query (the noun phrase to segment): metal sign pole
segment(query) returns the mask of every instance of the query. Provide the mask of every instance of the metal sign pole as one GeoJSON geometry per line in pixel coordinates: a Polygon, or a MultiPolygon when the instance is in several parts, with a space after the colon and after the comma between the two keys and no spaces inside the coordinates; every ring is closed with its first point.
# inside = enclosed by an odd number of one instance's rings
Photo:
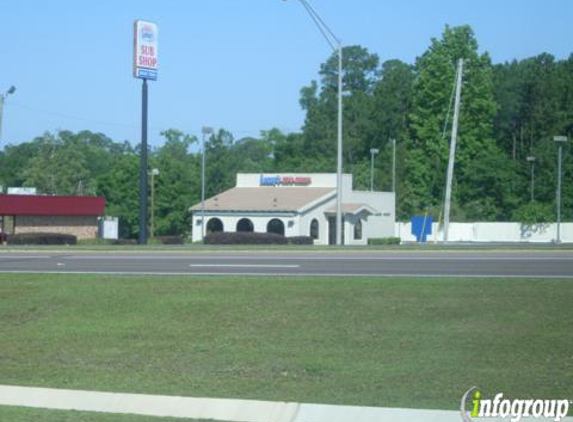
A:
{"type": "Polygon", "coordinates": [[[142,124],[141,141],[140,164],[139,197],[140,206],[139,213],[139,244],[143,245],[147,244],[148,197],[148,159],[147,155],[148,149],[147,137],[148,133],[148,90],[147,79],[144,78],[142,85],[142,124]]]}

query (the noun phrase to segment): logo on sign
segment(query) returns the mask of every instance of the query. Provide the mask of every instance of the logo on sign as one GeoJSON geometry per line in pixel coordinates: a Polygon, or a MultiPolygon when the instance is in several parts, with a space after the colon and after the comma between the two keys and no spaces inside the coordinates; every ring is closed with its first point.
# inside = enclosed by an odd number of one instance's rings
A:
{"type": "Polygon", "coordinates": [[[292,176],[265,176],[261,175],[260,180],[260,186],[304,186],[312,184],[312,179],[310,177],[292,176]]]}
{"type": "Polygon", "coordinates": [[[144,25],[143,25],[140,32],[140,36],[143,41],[151,43],[155,42],[155,38],[154,29],[152,26],[146,24],[144,25]]]}

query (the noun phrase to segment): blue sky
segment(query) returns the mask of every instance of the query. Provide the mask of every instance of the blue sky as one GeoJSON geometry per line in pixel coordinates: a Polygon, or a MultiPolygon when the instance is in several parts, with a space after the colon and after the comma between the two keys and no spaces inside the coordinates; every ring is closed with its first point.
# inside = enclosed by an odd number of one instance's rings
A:
{"type": "MultiPolygon", "coordinates": [[[[160,131],[173,127],[195,135],[206,125],[229,130],[238,138],[258,135],[260,131],[276,127],[286,132],[299,130],[305,117],[298,104],[300,88],[317,78],[319,66],[330,55],[330,50],[297,0],[191,0],[135,1],[20,0],[2,2],[0,91],[5,92],[10,85],[17,85],[17,92],[6,99],[2,144],[28,141],[46,131],[86,129],[104,133],[117,141],[139,142],[140,136],[140,106],[141,82],[132,77],[132,33],[134,19],[153,20],[159,25],[159,81],[150,83],[150,144],[161,145],[160,131]]],[[[495,63],[528,57],[547,51],[562,60],[573,52],[573,0],[462,0],[454,1],[400,0],[310,0],[315,8],[346,45],[359,44],[379,55],[382,61],[397,58],[410,63],[428,47],[431,37],[440,37],[445,25],[471,24],[482,50],[489,52],[495,63]]]]}

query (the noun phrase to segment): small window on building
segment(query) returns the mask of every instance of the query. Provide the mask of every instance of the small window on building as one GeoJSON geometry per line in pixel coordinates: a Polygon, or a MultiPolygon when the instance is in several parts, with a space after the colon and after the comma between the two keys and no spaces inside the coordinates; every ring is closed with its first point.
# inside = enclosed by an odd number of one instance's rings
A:
{"type": "Polygon", "coordinates": [[[317,219],[313,219],[310,226],[310,237],[316,240],[317,239],[319,238],[319,224],[317,219]]]}
{"type": "Polygon", "coordinates": [[[361,220],[359,220],[355,223],[354,228],[354,239],[357,240],[361,240],[362,238],[362,224],[361,220]]]}
{"type": "Polygon", "coordinates": [[[218,218],[212,218],[208,221],[207,226],[207,234],[215,232],[222,232],[224,231],[224,227],[222,221],[218,218]]]}
{"type": "Polygon", "coordinates": [[[251,220],[247,218],[242,218],[244,219],[240,219],[237,223],[236,230],[238,232],[253,232],[254,230],[254,226],[251,220]]]}
{"type": "Polygon", "coordinates": [[[282,235],[284,236],[285,232],[285,227],[283,222],[279,219],[273,219],[268,222],[267,227],[267,233],[273,233],[277,234],[282,235]]]}

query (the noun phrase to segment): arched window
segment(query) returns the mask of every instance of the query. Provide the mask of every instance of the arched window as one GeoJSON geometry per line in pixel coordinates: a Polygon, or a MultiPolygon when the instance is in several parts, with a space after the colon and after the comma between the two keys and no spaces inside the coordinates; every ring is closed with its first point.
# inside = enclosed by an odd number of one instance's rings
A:
{"type": "Polygon", "coordinates": [[[354,228],[354,239],[357,240],[361,240],[362,238],[362,224],[361,220],[359,220],[355,223],[354,228]]]}
{"type": "Polygon", "coordinates": [[[244,219],[240,219],[237,223],[236,230],[238,232],[253,232],[254,230],[254,226],[251,220],[247,218],[242,218],[244,219]]]}
{"type": "Polygon", "coordinates": [[[279,219],[273,219],[268,222],[267,227],[267,233],[273,233],[277,234],[282,235],[284,236],[285,232],[285,227],[283,222],[279,219]]]}
{"type": "Polygon", "coordinates": [[[206,228],[206,230],[207,234],[215,232],[223,232],[224,228],[223,224],[221,220],[217,218],[211,218],[208,222],[206,228]]]}
{"type": "Polygon", "coordinates": [[[319,238],[319,224],[317,219],[313,219],[311,222],[310,227],[310,237],[316,240],[317,239],[319,238]]]}

